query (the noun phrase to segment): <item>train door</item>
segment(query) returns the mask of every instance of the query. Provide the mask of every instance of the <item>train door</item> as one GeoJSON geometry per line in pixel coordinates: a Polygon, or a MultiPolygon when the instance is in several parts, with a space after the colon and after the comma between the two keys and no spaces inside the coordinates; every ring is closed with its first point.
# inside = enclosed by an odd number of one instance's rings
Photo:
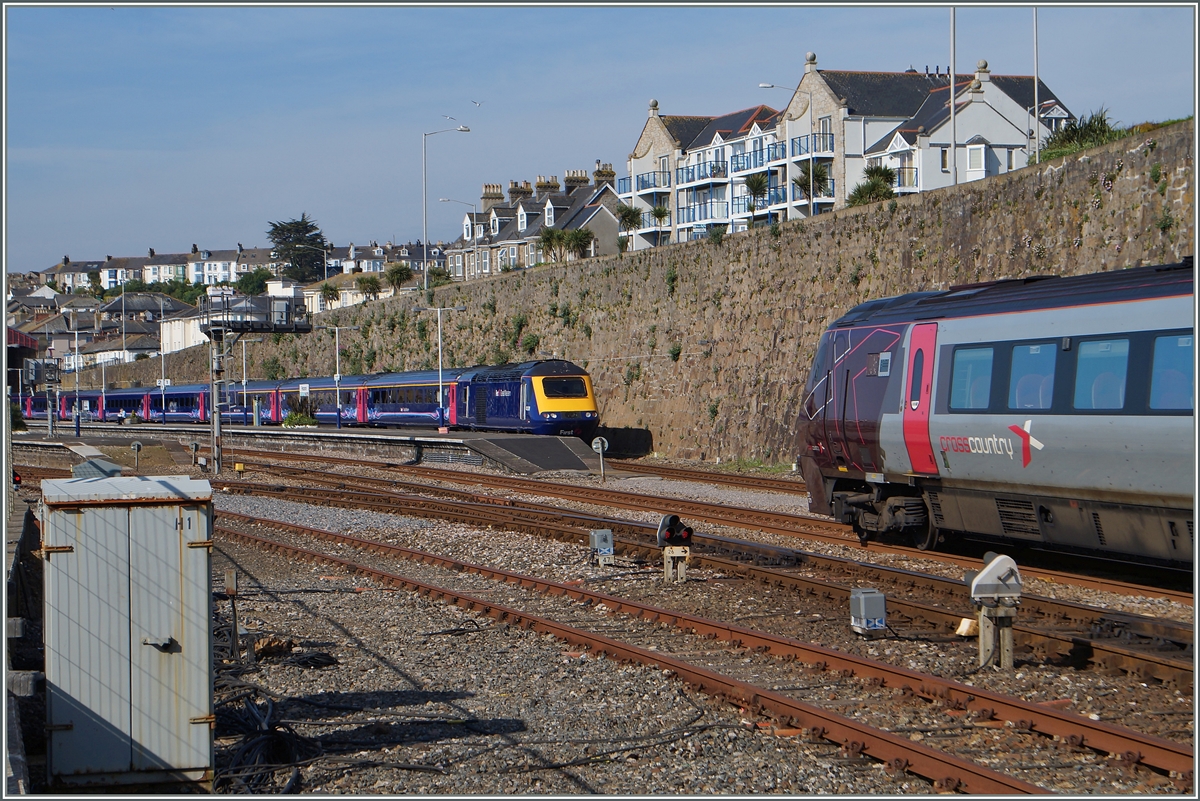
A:
{"type": "Polygon", "coordinates": [[[531,388],[532,378],[524,378],[520,384],[520,391],[518,417],[522,421],[528,421],[529,417],[529,407],[531,394],[531,388]]]}
{"type": "Polygon", "coordinates": [[[149,393],[142,395],[141,413],[142,419],[148,421],[152,419],[151,412],[151,397],[149,393]]]}
{"type": "Polygon", "coordinates": [[[199,392],[198,401],[198,419],[201,423],[206,421],[206,407],[207,393],[203,392],[199,392]]]}
{"type": "Polygon", "coordinates": [[[448,424],[453,426],[457,425],[458,416],[457,411],[457,404],[455,400],[457,397],[457,383],[452,383],[448,385],[446,390],[449,401],[446,405],[448,408],[448,424]]]}
{"type": "Polygon", "coordinates": [[[903,412],[903,434],[913,472],[934,475],[938,473],[929,431],[937,323],[925,323],[913,326],[909,342],[903,412]]]}
{"type": "Polygon", "coordinates": [[[369,389],[364,386],[356,389],[356,419],[359,424],[366,424],[368,421],[368,411],[369,389]]]}
{"type": "Polygon", "coordinates": [[[831,450],[830,457],[840,472],[848,472],[848,462],[846,444],[846,416],[847,400],[849,392],[850,372],[847,356],[849,349],[849,331],[837,329],[829,339],[828,346],[831,351],[826,355],[830,366],[825,383],[824,408],[824,440],[831,450]]]}

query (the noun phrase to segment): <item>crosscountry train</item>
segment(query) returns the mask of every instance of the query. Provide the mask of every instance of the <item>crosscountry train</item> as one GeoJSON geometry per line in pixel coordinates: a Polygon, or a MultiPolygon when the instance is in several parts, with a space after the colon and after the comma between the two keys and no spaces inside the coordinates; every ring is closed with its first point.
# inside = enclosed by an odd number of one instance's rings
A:
{"type": "Polygon", "coordinates": [[[1144,267],[1073,277],[1035,277],[920,292],[862,303],[833,322],[821,338],[806,386],[800,418],[800,460],[814,510],[853,525],[862,540],[885,533],[911,536],[919,549],[933,548],[946,534],[959,533],[1188,567],[1192,566],[1195,444],[1194,415],[1193,269],[1191,256],[1180,264],[1144,267]]]}
{"type": "MultiPolygon", "coordinates": [[[[281,423],[302,396],[307,396],[319,424],[338,424],[342,425],[439,427],[571,436],[592,438],[600,422],[590,375],[581,367],[561,359],[501,365],[442,370],[445,404],[438,403],[439,376],[436,370],[354,376],[306,378],[281,381],[230,382],[220,407],[223,422],[253,424],[256,412],[261,424],[281,423]]],[[[203,422],[210,419],[213,406],[209,384],[191,384],[165,388],[149,387],[101,391],[97,389],[79,390],[79,404],[83,420],[105,420],[137,414],[143,420],[162,423],[203,422]]],[[[17,397],[26,419],[46,419],[46,401],[43,393],[17,397]]],[[[61,391],[56,402],[56,419],[71,421],[76,395],[70,388],[61,391]]]]}

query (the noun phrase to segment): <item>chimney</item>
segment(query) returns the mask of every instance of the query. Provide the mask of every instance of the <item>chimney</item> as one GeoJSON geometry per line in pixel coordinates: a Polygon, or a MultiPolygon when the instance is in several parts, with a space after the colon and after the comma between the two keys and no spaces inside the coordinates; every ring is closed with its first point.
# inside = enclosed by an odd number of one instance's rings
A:
{"type": "Polygon", "coordinates": [[[487,212],[494,206],[503,204],[504,198],[502,187],[500,184],[484,184],[481,199],[481,212],[487,212]]]}
{"type": "Polygon", "coordinates": [[[815,53],[810,51],[806,53],[805,60],[806,58],[805,70],[805,74],[812,73],[817,71],[817,57],[815,53]]]}
{"type": "Polygon", "coordinates": [[[194,242],[191,247],[191,254],[194,254],[193,255],[198,253],[198,248],[197,246],[194,242]]]}
{"type": "Polygon", "coordinates": [[[615,188],[616,175],[611,163],[606,163],[602,164],[598,159],[596,163],[596,168],[593,174],[593,181],[596,186],[607,185],[615,188]]]}
{"type": "Polygon", "coordinates": [[[515,181],[510,181],[508,191],[510,204],[515,207],[520,200],[528,198],[532,196],[533,192],[532,188],[527,180],[519,184],[515,181]]]}
{"type": "Polygon", "coordinates": [[[566,170],[564,174],[564,181],[565,191],[569,193],[573,192],[576,188],[588,185],[589,179],[586,170],[566,170]]]}
{"type": "Polygon", "coordinates": [[[105,261],[112,261],[112,256],[110,255],[106,255],[106,257],[105,261]]]}
{"type": "Polygon", "coordinates": [[[148,256],[152,258],[153,257],[155,256],[155,251],[152,247],[148,249],[148,256]]]}
{"type": "Polygon", "coordinates": [[[65,255],[64,256],[62,260],[62,264],[65,266],[71,263],[70,262],[69,256],[65,255]]]}
{"type": "Polygon", "coordinates": [[[975,75],[975,80],[982,84],[982,83],[990,81],[990,72],[987,61],[980,59],[977,64],[977,69],[975,75]]]}
{"type": "Polygon", "coordinates": [[[560,192],[560,187],[557,176],[538,176],[536,183],[537,196],[541,198],[551,194],[560,192]]]}

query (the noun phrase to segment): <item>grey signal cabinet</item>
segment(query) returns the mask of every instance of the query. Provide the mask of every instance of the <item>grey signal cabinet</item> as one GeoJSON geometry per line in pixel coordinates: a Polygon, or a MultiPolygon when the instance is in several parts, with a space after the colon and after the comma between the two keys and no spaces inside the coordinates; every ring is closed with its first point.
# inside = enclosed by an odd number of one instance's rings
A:
{"type": "Polygon", "coordinates": [[[41,513],[44,590],[44,632],[47,699],[47,774],[51,786],[97,787],[211,782],[213,762],[211,587],[212,493],[210,483],[182,475],[43,480],[41,513]]]}

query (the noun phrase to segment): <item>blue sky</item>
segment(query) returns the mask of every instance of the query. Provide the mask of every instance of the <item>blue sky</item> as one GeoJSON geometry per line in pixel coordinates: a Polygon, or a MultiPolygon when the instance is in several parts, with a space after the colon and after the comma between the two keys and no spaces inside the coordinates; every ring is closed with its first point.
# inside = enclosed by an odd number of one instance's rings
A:
{"type": "MultiPolygon", "coordinates": [[[[477,203],[484,182],[507,184],[611,161],[620,176],[646,118],[648,100],[656,98],[663,114],[719,114],[762,103],[780,108],[789,94],[756,88],[760,82],[794,86],[802,76],[805,51],[816,51],[820,69],[892,70],[947,68],[950,45],[949,7],[746,6],[728,7],[392,7],[16,6],[5,7],[5,263],[8,271],[45,270],[66,254],[76,261],[203,248],[267,245],[268,223],[310,214],[334,244],[417,240],[422,233],[421,134],[465,123],[472,131],[428,136],[429,239],[454,239],[466,206],[437,202],[441,196],[477,203]]],[[[1126,124],[1191,116],[1196,95],[1195,16],[1192,6],[1050,6],[1038,10],[1039,75],[1077,116],[1105,107],[1114,121],[1126,124]]],[[[1033,13],[1029,6],[960,6],[957,11],[957,69],[969,73],[983,57],[995,74],[1033,74],[1033,13]]]]}

